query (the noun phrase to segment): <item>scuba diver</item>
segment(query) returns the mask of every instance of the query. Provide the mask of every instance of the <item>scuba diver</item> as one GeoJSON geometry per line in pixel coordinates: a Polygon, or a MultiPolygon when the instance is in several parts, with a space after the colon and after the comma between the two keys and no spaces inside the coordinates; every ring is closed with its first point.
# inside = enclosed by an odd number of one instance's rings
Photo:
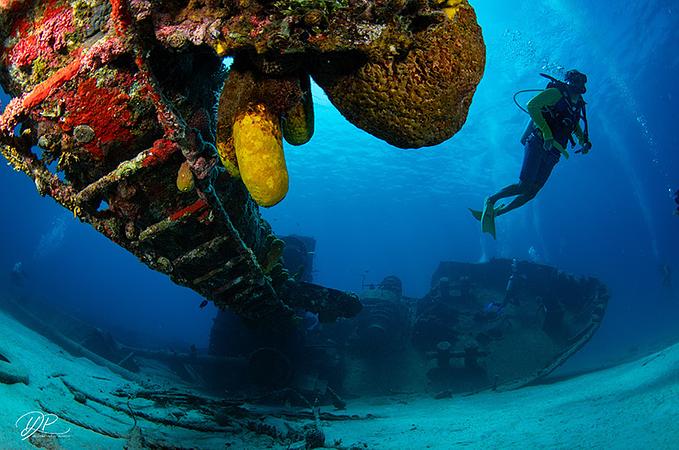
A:
{"type": "Polygon", "coordinates": [[[664,288],[672,289],[672,273],[671,266],[668,265],[670,264],[663,264],[661,267],[662,284],[664,288]]]}
{"type": "Polygon", "coordinates": [[[470,209],[474,217],[482,222],[482,231],[490,234],[496,239],[495,218],[521,206],[534,198],[547,181],[554,167],[562,155],[568,159],[569,155],[567,148],[569,142],[575,147],[574,133],[582,147],[576,153],[587,154],[591,148],[588,131],[585,102],[582,97],[586,90],[587,75],[575,70],[569,70],[565,76],[565,82],[545,74],[539,74],[550,80],[547,88],[530,100],[526,110],[518,106],[530,115],[530,120],[521,138],[521,142],[524,147],[524,158],[518,183],[507,186],[485,200],[483,211],[470,209]],[[509,197],[516,197],[508,204],[495,207],[496,201],[509,197]],[[580,125],[581,119],[584,124],[584,132],[580,125]]]}
{"type": "Polygon", "coordinates": [[[679,191],[678,189],[675,193],[674,198],[675,202],[677,205],[676,212],[675,210],[675,215],[679,215],[679,191]]]}
{"type": "Polygon", "coordinates": [[[23,263],[19,261],[14,264],[12,269],[10,273],[10,281],[13,287],[23,287],[25,280],[25,273],[23,267],[23,263]]]}
{"type": "Polygon", "coordinates": [[[521,280],[526,280],[525,276],[520,274],[518,268],[518,262],[516,258],[512,258],[510,273],[505,290],[505,294],[501,303],[494,302],[488,303],[484,309],[484,313],[496,314],[500,314],[508,304],[519,305],[518,292],[520,288],[521,280]]]}

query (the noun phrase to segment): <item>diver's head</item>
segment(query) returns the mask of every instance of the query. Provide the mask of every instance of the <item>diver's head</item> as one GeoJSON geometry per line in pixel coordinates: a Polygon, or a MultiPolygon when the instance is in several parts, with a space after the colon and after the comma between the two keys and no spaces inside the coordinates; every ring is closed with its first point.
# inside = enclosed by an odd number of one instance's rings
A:
{"type": "Polygon", "coordinates": [[[565,76],[565,82],[575,93],[580,94],[584,94],[586,91],[587,76],[577,70],[573,69],[568,71],[565,76]]]}

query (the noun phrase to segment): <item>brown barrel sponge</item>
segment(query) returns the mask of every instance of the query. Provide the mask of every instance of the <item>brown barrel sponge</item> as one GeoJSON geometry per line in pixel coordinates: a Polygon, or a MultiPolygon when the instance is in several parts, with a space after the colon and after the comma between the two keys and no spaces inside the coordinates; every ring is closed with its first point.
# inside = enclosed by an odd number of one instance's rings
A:
{"type": "Polygon", "coordinates": [[[313,70],[313,78],[324,90],[333,104],[353,124],[373,135],[397,147],[408,148],[436,145],[452,137],[465,123],[474,92],[483,74],[485,63],[485,47],[480,27],[477,23],[474,10],[465,1],[460,6],[452,20],[447,18],[413,33],[410,42],[387,43],[389,38],[380,39],[363,51],[352,56],[325,57],[313,70]],[[382,51],[380,47],[386,47],[389,51],[382,51]]]}

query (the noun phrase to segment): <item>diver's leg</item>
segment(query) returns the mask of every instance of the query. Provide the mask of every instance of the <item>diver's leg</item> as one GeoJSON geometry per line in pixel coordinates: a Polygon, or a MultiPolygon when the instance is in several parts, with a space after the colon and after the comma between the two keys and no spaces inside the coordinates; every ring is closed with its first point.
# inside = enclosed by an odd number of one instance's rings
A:
{"type": "Polygon", "coordinates": [[[516,192],[517,197],[507,205],[495,210],[495,216],[505,214],[522,206],[534,198],[546,182],[554,166],[559,158],[559,153],[545,151],[543,147],[544,142],[540,137],[532,136],[526,143],[524,149],[524,157],[520,177],[520,182],[510,192],[516,192]]]}
{"type": "Polygon", "coordinates": [[[538,177],[538,173],[540,168],[542,155],[544,153],[543,142],[539,137],[532,136],[525,140],[524,151],[524,155],[520,175],[520,182],[505,187],[496,193],[486,198],[484,209],[487,209],[495,204],[500,199],[525,194],[525,184],[531,182],[538,177]]]}
{"type": "MultiPolygon", "coordinates": [[[[479,218],[481,222],[483,232],[490,233],[494,238],[496,237],[495,222],[495,217],[500,213],[506,213],[521,206],[533,198],[541,186],[538,181],[544,171],[541,170],[542,162],[545,153],[542,140],[534,135],[527,140],[524,146],[524,156],[520,176],[520,182],[516,184],[510,185],[502,189],[497,193],[486,198],[483,210],[479,218]],[[499,199],[514,196],[518,196],[509,205],[500,207],[496,210],[494,205],[499,199]]],[[[477,217],[476,212],[472,210],[472,214],[477,217]]]]}
{"type": "Polygon", "coordinates": [[[509,212],[524,205],[535,197],[539,191],[539,189],[533,189],[524,187],[524,192],[519,195],[513,200],[510,203],[495,210],[495,217],[509,212]]]}
{"type": "Polygon", "coordinates": [[[554,167],[561,156],[553,152],[545,152],[541,154],[535,168],[529,172],[522,170],[521,179],[519,185],[520,194],[511,202],[505,206],[495,210],[495,217],[504,214],[522,206],[534,198],[546,183],[554,167]]]}
{"type": "Polygon", "coordinates": [[[520,174],[519,178],[520,182],[505,187],[495,194],[490,196],[486,200],[487,204],[493,205],[500,199],[514,196],[528,194],[527,186],[531,184],[538,176],[540,169],[541,161],[544,150],[541,144],[541,139],[533,137],[528,139],[524,147],[524,155],[520,174]]]}
{"type": "Polygon", "coordinates": [[[482,221],[485,212],[487,214],[495,208],[495,204],[498,200],[503,198],[515,196],[521,193],[519,186],[521,184],[518,183],[507,186],[496,193],[486,198],[484,202],[484,206],[481,210],[477,210],[470,208],[469,209],[473,217],[477,220],[482,221]]]}
{"type": "Polygon", "coordinates": [[[496,201],[502,198],[518,195],[514,192],[517,185],[511,185],[504,188],[495,194],[488,197],[486,199],[484,202],[484,206],[481,210],[477,210],[470,208],[469,209],[473,217],[477,220],[482,221],[483,217],[483,213],[489,211],[489,208],[494,208],[496,201]]]}
{"type": "MultiPolygon", "coordinates": [[[[495,223],[495,217],[497,216],[497,212],[506,209],[504,205],[499,208],[495,209],[495,203],[500,199],[514,196],[522,194],[524,188],[521,182],[516,184],[510,185],[502,189],[497,193],[486,198],[483,209],[478,218],[481,222],[482,228],[482,232],[487,232],[496,238],[495,223]]],[[[477,218],[477,212],[472,210],[472,214],[477,218]]],[[[515,199],[512,203],[516,201],[515,199]]]]}
{"type": "Polygon", "coordinates": [[[495,194],[488,197],[487,201],[490,201],[493,205],[500,199],[514,196],[522,194],[523,190],[521,183],[516,183],[505,187],[499,191],[495,194]]]}

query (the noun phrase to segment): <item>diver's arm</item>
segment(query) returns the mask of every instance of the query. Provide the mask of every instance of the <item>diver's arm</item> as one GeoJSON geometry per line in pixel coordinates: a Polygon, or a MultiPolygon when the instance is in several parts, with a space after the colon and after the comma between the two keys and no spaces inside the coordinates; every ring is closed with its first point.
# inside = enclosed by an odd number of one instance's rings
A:
{"type": "Polygon", "coordinates": [[[558,143],[554,141],[553,134],[542,114],[542,110],[554,106],[562,97],[561,92],[555,88],[550,88],[542,92],[528,102],[527,109],[536,127],[541,131],[543,139],[545,143],[545,149],[549,149],[553,146],[568,160],[569,155],[565,148],[558,143]]]}
{"type": "Polygon", "coordinates": [[[555,88],[549,88],[534,97],[527,103],[527,109],[530,116],[535,125],[541,132],[544,140],[549,140],[553,139],[553,134],[542,114],[542,110],[555,105],[562,97],[561,92],[555,88]]]}

